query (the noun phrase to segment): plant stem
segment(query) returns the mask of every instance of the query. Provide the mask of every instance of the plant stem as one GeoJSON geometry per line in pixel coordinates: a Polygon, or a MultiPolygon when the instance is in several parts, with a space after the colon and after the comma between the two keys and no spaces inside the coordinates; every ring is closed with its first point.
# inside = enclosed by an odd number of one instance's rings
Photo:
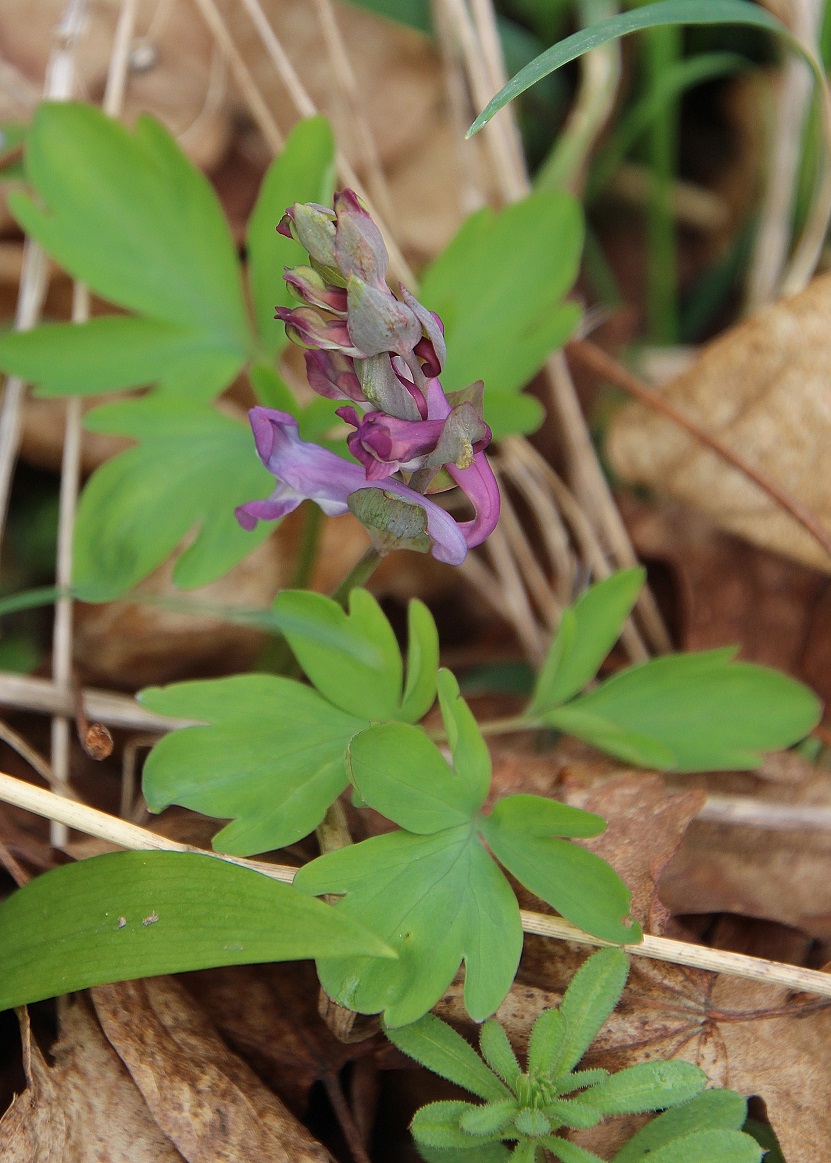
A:
{"type": "MultiPolygon", "coordinates": [[[[544,726],[539,720],[533,719],[523,714],[483,722],[478,724],[479,730],[483,736],[516,733],[521,731],[537,729],[544,726]]],[[[427,731],[429,738],[433,741],[439,743],[447,742],[447,734],[444,730],[427,731]]]]}
{"type": "MultiPolygon", "coordinates": [[[[671,345],[677,339],[677,279],[672,192],[676,166],[678,119],[678,103],[674,98],[661,103],[660,111],[649,131],[649,154],[652,173],[652,183],[647,223],[649,265],[648,318],[650,334],[654,342],[671,345]]],[[[680,54],[680,33],[677,27],[667,26],[648,30],[646,34],[646,64],[649,86],[659,87],[665,73],[675,65],[680,54]]]]}
{"type": "Polygon", "coordinates": [[[374,547],[370,547],[365,552],[346,577],[333,592],[331,597],[342,606],[345,605],[352,590],[364,584],[382,561],[384,555],[374,547]]]}
{"type": "Polygon", "coordinates": [[[291,588],[301,589],[307,588],[313,571],[318,551],[323,524],[323,512],[318,505],[308,500],[304,507],[304,523],[291,580],[291,588]]]}

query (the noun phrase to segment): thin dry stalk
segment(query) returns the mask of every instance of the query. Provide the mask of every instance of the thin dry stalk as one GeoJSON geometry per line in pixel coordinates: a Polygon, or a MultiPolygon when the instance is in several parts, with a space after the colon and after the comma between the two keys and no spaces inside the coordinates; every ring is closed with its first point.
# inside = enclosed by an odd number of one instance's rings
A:
{"type": "Polygon", "coordinates": [[[468,215],[479,208],[486,202],[478,181],[476,161],[479,155],[480,144],[476,139],[466,142],[465,133],[470,122],[471,103],[465,82],[463,68],[458,59],[458,47],[448,16],[444,0],[431,0],[432,17],[442,64],[443,82],[458,146],[457,153],[460,178],[459,205],[468,215]]]}
{"type": "MultiPolygon", "coordinates": [[[[161,734],[180,727],[195,725],[193,721],[164,717],[145,710],[131,696],[86,687],[83,692],[84,706],[90,718],[116,728],[161,734]]],[[[57,688],[51,680],[0,672],[0,705],[38,713],[62,715],[71,719],[75,714],[76,702],[71,693],[57,688]]]]}
{"type": "Polygon", "coordinates": [[[485,551],[491,562],[501,588],[501,604],[503,611],[509,613],[510,617],[527,657],[534,663],[539,664],[544,656],[546,637],[535,618],[516,562],[510,550],[503,528],[499,524],[485,543],[485,551]]]}
{"type": "Polygon", "coordinates": [[[493,573],[480,557],[473,554],[468,554],[463,562],[458,568],[461,574],[488,604],[494,612],[502,617],[506,615],[505,604],[499,579],[493,573]]]}
{"type": "Polygon", "coordinates": [[[549,632],[555,628],[559,621],[562,610],[554,595],[553,590],[528,541],[527,537],[507,492],[503,487],[501,494],[500,522],[508,545],[521,571],[527,589],[533,598],[549,632]]]}
{"type": "MultiPolygon", "coordinates": [[[[549,360],[546,369],[546,377],[554,412],[560,420],[564,443],[570,462],[569,482],[577,500],[593,515],[600,533],[606,539],[611,556],[619,567],[631,567],[639,563],[595,452],[588,429],[564,355],[560,352],[549,360]]],[[[650,592],[646,587],[639,597],[637,607],[643,629],[653,650],[664,654],[672,649],[671,638],[650,592]]]]}
{"type": "MultiPolygon", "coordinates": [[[[257,0],[242,0],[243,5],[301,117],[312,116],[319,111],[307,92],[260,4],[257,0]]],[[[417,280],[398,247],[390,230],[349,162],[340,151],[336,151],[336,164],[340,180],[354,189],[364,202],[368,211],[384,233],[390,260],[390,267],[403,282],[412,287],[417,286],[417,280]]],[[[212,0],[197,0],[199,4],[212,3],[212,0]]]]}
{"type": "Polygon", "coordinates": [[[227,59],[237,85],[250,110],[253,117],[270,149],[277,154],[283,149],[284,137],[256,83],[255,79],[237,48],[225,22],[214,0],[193,0],[196,6],[223,54],[227,59]]]}
{"type": "MultiPolygon", "coordinates": [[[[764,197],[759,212],[759,223],[747,278],[747,307],[753,309],[775,298],[787,260],[791,236],[791,226],[802,158],[804,134],[811,102],[812,76],[806,61],[791,53],[779,76],[775,94],[774,121],[768,144],[767,177],[764,197]]],[[[794,37],[814,51],[825,7],[824,0],[791,0],[786,13],[776,12],[784,17],[794,37]]],[[[813,210],[821,214],[822,237],[824,237],[828,214],[821,206],[822,197],[819,191],[813,210]]],[[[801,281],[792,291],[801,290],[816,265],[817,250],[808,270],[796,276],[801,281]]],[[[789,276],[791,281],[796,274],[792,266],[789,276]]]]}
{"type": "Polygon", "coordinates": [[[702,820],[734,826],[760,828],[773,831],[810,831],[831,832],[831,808],[818,805],[796,805],[772,802],[751,797],[736,797],[709,795],[697,817],[702,820]]]}
{"type": "MultiPolygon", "coordinates": [[[[0,772],[0,800],[48,819],[57,818],[68,826],[127,850],[151,850],[187,852],[211,857],[256,870],[285,883],[292,883],[297,868],[229,856],[182,844],[84,805],[70,801],[0,772]]],[[[831,997],[831,974],[658,937],[646,936],[641,944],[623,947],[629,954],[786,987],[793,990],[831,997]]],[[[605,946],[609,944],[582,931],[563,919],[522,910],[522,925],[525,932],[592,946],[605,946]]]]}
{"type": "MultiPolygon", "coordinates": [[[[82,407],[80,397],[75,396],[68,399],[61,473],[57,545],[56,584],[61,589],[68,590],[72,580],[72,544],[81,472],[82,407]]],[[[104,111],[111,117],[117,117],[123,105],[130,54],[139,0],[123,0],[114,38],[103,102],[104,111]]],[[[53,631],[53,680],[56,687],[71,696],[73,683],[72,670],[73,600],[66,595],[57,601],[53,631]]],[[[51,725],[51,763],[54,788],[66,794],[70,778],[70,742],[73,723],[68,717],[55,716],[51,725]]],[[[73,288],[72,321],[81,324],[89,319],[89,294],[86,287],[76,281],[73,288]]],[[[65,848],[68,837],[67,829],[58,822],[52,822],[50,838],[54,848],[65,848]]],[[[70,92],[73,84],[70,76],[67,81],[70,92]]]]}
{"type": "Polygon", "coordinates": [[[51,767],[47,760],[37,751],[29,745],[27,741],[0,719],[0,739],[20,755],[47,784],[51,787],[54,782],[54,775],[51,767]]]}
{"type": "MultiPolygon", "coordinates": [[[[492,0],[469,0],[474,27],[481,51],[481,61],[492,95],[501,89],[508,79],[496,15],[492,0]]],[[[505,147],[511,156],[511,172],[516,175],[517,181],[527,186],[528,178],[521,137],[515,117],[504,118],[501,129],[505,142],[505,147]]]]}
{"type": "Polygon", "coordinates": [[[357,83],[338,24],[336,12],[330,0],[314,0],[316,10],[324,41],[332,67],[332,76],[341,98],[348,109],[360,152],[359,168],[365,173],[367,186],[375,203],[386,222],[393,219],[393,209],[389,189],[375,141],[363,111],[357,83]]]}
{"type": "MultiPolygon", "coordinates": [[[[474,101],[482,108],[495,93],[484,60],[485,54],[470,16],[465,0],[441,0],[447,15],[448,24],[456,38],[466,70],[474,101]]],[[[492,163],[493,173],[499,184],[503,197],[508,201],[519,200],[528,190],[527,177],[517,167],[517,159],[512,141],[512,123],[510,110],[506,109],[496,115],[483,131],[492,163]]]]}

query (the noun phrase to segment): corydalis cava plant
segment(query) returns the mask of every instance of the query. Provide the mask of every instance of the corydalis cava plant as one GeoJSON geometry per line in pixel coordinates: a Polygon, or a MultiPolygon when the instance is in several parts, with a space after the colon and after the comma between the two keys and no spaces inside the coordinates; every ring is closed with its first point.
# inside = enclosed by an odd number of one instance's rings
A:
{"type": "Polygon", "coordinates": [[[330,516],[352,510],[372,532],[377,546],[384,550],[399,546],[431,552],[438,560],[460,565],[470,547],[481,544],[494,528],[499,516],[499,490],[484,451],[492,436],[482,417],[482,382],[447,396],[438,380],[447,354],[441,321],[402,287],[398,298],[386,282],[388,255],[379,229],[350,189],[336,193],[334,210],[315,204],[296,204],[287,211],[277,231],[300,242],[309,254],[309,265],[286,269],[285,279],[301,306],[276,309],[290,339],[305,348],[306,373],[312,389],[325,398],[349,401],[336,413],[354,429],[347,444],[357,463],[348,462],[320,446],[302,440],[292,415],[264,407],[253,408],[250,414],[258,454],[278,483],[270,498],[239,506],[236,516],[245,528],[286,515],[306,499],[312,499],[330,516]],[[461,489],[476,510],[474,519],[459,523],[425,494],[441,482],[440,472],[461,489]]]}

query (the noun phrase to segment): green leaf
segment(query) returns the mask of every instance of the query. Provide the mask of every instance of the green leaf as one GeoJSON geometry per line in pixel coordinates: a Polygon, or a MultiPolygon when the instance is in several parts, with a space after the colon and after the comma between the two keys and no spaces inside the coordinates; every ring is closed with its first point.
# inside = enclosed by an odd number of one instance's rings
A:
{"type": "Polygon", "coordinates": [[[436,1147],[431,1147],[423,1143],[417,1144],[420,1157],[427,1163],[507,1163],[510,1157],[508,1149],[499,1143],[482,1143],[471,1139],[469,1147],[444,1149],[436,1147]]]}
{"type": "Polygon", "coordinates": [[[453,769],[469,790],[470,797],[478,809],[484,801],[490,787],[492,768],[489,750],[476,721],[467,704],[460,696],[458,683],[450,670],[442,669],[438,676],[438,694],[443,719],[453,760],[453,769]]]}
{"type": "Polygon", "coordinates": [[[651,765],[685,771],[744,769],[758,767],[764,751],[788,747],[807,735],[820,718],[821,703],[805,685],[764,666],[732,661],[733,649],[702,653],[665,656],[621,671],[598,688],[541,717],[546,723],[590,741],[629,761],[644,747],[653,749],[651,765]]]}
{"type": "Polygon", "coordinates": [[[468,824],[427,836],[395,831],[325,855],[300,869],[294,883],[312,894],[347,893],[337,907],[358,921],[364,916],[400,956],[392,973],[378,973],[370,959],[319,959],[318,970],[324,989],[339,1003],[364,1014],[384,1011],[384,1020],[391,1029],[417,1020],[438,1001],[465,959],[464,1005],[475,1021],[489,1016],[504,998],[515,976],[522,945],[521,921],[514,893],[468,824]]]}
{"type": "Polygon", "coordinates": [[[474,1107],[463,1114],[460,1119],[460,1128],[471,1135],[492,1136],[504,1130],[512,1121],[518,1110],[516,1099],[512,1098],[496,1103],[490,1102],[480,1106],[474,1107]]]}
{"type": "Polygon", "coordinates": [[[469,1111],[479,1109],[472,1104],[459,1100],[430,1103],[422,1107],[416,1112],[411,1125],[411,1131],[417,1143],[439,1148],[478,1149],[481,1144],[461,1129],[459,1123],[462,1116],[469,1111]]]}
{"type": "Polygon", "coordinates": [[[556,1156],[563,1163],[605,1163],[600,1157],[584,1148],[552,1135],[544,1140],[544,1146],[556,1156]]]}
{"type": "Polygon", "coordinates": [[[480,1047],[482,1055],[493,1071],[499,1075],[511,1090],[515,1090],[521,1071],[519,1064],[504,1029],[496,1019],[490,1019],[482,1025],[480,1032],[480,1047]]]}
{"type": "Polygon", "coordinates": [[[569,1050],[566,1022],[558,1008],[549,1008],[540,1014],[533,1025],[528,1046],[528,1071],[533,1075],[555,1079],[569,1070],[569,1066],[563,1062],[569,1050]]]}
{"type": "Polygon", "coordinates": [[[39,203],[18,191],[10,196],[9,204],[20,225],[72,274],[101,296],[125,308],[192,330],[216,347],[223,346],[243,359],[252,347],[237,257],[229,227],[213,189],[160,124],[146,115],[139,118],[132,132],[91,105],[68,103],[40,105],[31,124],[26,154],[27,176],[37,192],[39,203]]]}
{"type": "Polygon", "coordinates": [[[437,748],[419,728],[400,723],[374,725],[353,739],[349,749],[348,761],[351,779],[364,802],[409,831],[420,835],[431,834],[460,825],[468,825],[484,799],[477,788],[472,789],[447,763],[437,748]]]}
{"type": "Polygon", "coordinates": [[[334,910],[262,874],[210,857],[180,853],[118,852],[59,867],[34,880],[0,904],[0,1010],[102,983],[225,965],[306,958],[336,950],[384,957],[390,955],[381,941],[334,910]]]}
{"type": "Polygon", "coordinates": [[[781,22],[748,0],[709,0],[705,6],[694,0],[661,0],[597,23],[566,38],[542,53],[521,70],[495,95],[473,123],[467,133],[468,138],[477,132],[503,107],[545,76],[587,52],[620,37],[639,30],[667,25],[689,24],[696,25],[738,24],[760,28],[780,36],[793,47],[798,48],[810,65],[819,83],[823,84],[821,68],[813,55],[799,45],[781,22]]]}
{"type": "Polygon", "coordinates": [[[592,679],[617,640],[645,579],[645,570],[638,568],[618,572],[590,588],[573,606],[566,609],[542,667],[528,715],[532,717],[551,709],[575,695],[592,679]]]}
{"type": "Polygon", "coordinates": [[[628,959],[621,950],[604,949],[595,953],[586,960],[572,979],[562,1001],[559,1012],[565,1024],[565,1045],[558,1059],[561,1071],[570,1070],[579,1062],[620,999],[628,974],[628,959]]]}
{"type": "Polygon", "coordinates": [[[455,1030],[436,1016],[428,1013],[412,1024],[396,1029],[385,1030],[387,1036],[398,1049],[437,1075],[489,1102],[500,1102],[512,1097],[510,1093],[487,1067],[469,1043],[455,1030]]]}
{"type": "Polygon", "coordinates": [[[393,21],[407,25],[429,35],[432,31],[432,25],[431,12],[429,0],[349,0],[353,5],[385,17],[393,21]]]}
{"type": "Polygon", "coordinates": [[[535,193],[497,213],[485,207],[468,218],[450,244],[423,274],[421,300],[444,319],[448,356],[442,379],[446,391],[461,390],[479,378],[485,381],[485,415],[497,440],[507,434],[533,431],[542,421],[543,409],[533,397],[519,394],[553,350],[562,345],[576,327],[580,312],[575,304],[561,302],[576,280],[582,247],[583,227],[579,203],[567,193],[535,193]]]}
{"type": "Polygon", "coordinates": [[[707,1081],[705,1073],[691,1062],[675,1061],[642,1062],[615,1073],[582,1094],[581,1101],[604,1115],[639,1113],[665,1108],[686,1102],[703,1091],[707,1081]]]}
{"type": "MultiPolygon", "coordinates": [[[[273,607],[298,662],[319,691],[334,704],[349,713],[376,720],[404,718],[405,704],[408,714],[423,714],[421,707],[428,696],[431,680],[428,672],[420,677],[421,690],[407,705],[402,702],[403,663],[392,627],[377,602],[365,589],[357,588],[350,592],[348,615],[335,600],[304,590],[288,590],[278,594],[273,607]],[[322,642],[320,633],[327,630],[337,632],[343,641],[350,640],[349,650],[333,648],[331,638],[322,642]]],[[[421,622],[432,620],[426,609],[419,617],[421,622]]],[[[435,691],[435,669],[431,682],[435,691]]]]}
{"type": "MultiPolygon", "coordinates": [[[[565,917],[587,932],[616,944],[634,944],[641,940],[641,929],[636,923],[628,927],[621,922],[627,916],[631,894],[617,875],[605,861],[580,846],[547,835],[531,834],[526,825],[526,811],[513,812],[510,797],[497,803],[492,814],[481,821],[481,829],[496,858],[533,893],[551,905],[565,917]]],[[[538,797],[527,797],[539,800],[540,813],[551,811],[543,805],[554,802],[538,797]]]]}
{"type": "Polygon", "coordinates": [[[650,1152],[642,1158],[649,1163],[761,1163],[764,1152],[750,1136],[738,1131],[713,1129],[700,1131],[673,1141],[650,1152]]]}
{"type": "Polygon", "coordinates": [[[0,335],[0,365],[5,370],[39,386],[40,396],[88,395],[152,383],[204,365],[207,360],[216,368],[215,375],[196,385],[191,397],[210,399],[217,391],[216,379],[222,387],[233,379],[242,362],[240,353],[229,350],[220,335],[215,343],[210,333],[199,334],[193,329],[155,319],[133,316],[112,315],[95,318],[83,324],[63,323],[44,325],[25,332],[9,331],[0,335]]]}
{"type": "Polygon", "coordinates": [[[234,517],[234,506],[270,492],[274,480],[254,454],[249,427],[210,408],[157,396],[114,406],[109,418],[117,417],[119,431],[143,441],[103,464],[89,480],[80,498],[74,542],[74,583],[87,600],[108,600],[119,596],[167,559],[189,532],[199,530],[194,540],[175,562],[174,582],[186,588],[204,585],[223,575],[259,545],[272,532],[268,523],[250,533],[241,528],[234,517]]]}
{"type": "Polygon", "coordinates": [[[248,273],[257,327],[266,351],[272,355],[282,350],[287,341],[283,324],[275,319],[275,306],[291,306],[294,302],[282,277],[284,267],[299,265],[308,261],[305,252],[297,242],[279,235],[276,229],[286,210],[295,202],[330,204],[334,190],[334,141],[330,125],[323,116],[314,116],[298,123],[289,136],[282,151],[272,164],[263,180],[255,207],[249,220],[247,232],[248,273]]]}
{"type": "Polygon", "coordinates": [[[141,704],[159,713],[210,724],[179,729],[161,738],[150,754],[144,768],[144,796],[154,812],[174,802],[211,816],[234,820],[213,837],[216,849],[243,856],[279,848],[303,838],[319,824],[329,806],[348,784],[344,755],[348,741],[367,724],[331,706],[310,688],[284,678],[266,675],[243,675],[217,680],[187,682],[140,692],[141,704]]]}
{"type": "Polygon", "coordinates": [[[614,1155],[613,1163],[640,1163],[650,1153],[678,1139],[686,1138],[696,1132],[714,1129],[741,1130],[746,1117],[747,1103],[742,1096],[730,1090],[711,1089],[704,1091],[687,1102],[666,1111],[648,1123],[631,1137],[623,1147],[614,1155]]]}
{"type": "Polygon", "coordinates": [[[427,712],[435,701],[437,676],[439,660],[439,639],[435,621],[427,606],[417,598],[409,602],[408,615],[408,652],[406,682],[400,712],[401,718],[407,722],[418,722],[427,712]]]}

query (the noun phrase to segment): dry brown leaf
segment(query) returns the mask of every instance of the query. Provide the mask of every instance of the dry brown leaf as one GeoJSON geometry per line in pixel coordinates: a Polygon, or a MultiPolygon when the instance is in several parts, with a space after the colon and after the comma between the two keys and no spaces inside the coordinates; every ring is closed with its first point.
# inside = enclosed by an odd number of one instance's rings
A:
{"type": "MultiPolygon", "coordinates": [[[[831,311],[831,275],[815,279],[804,292],[764,310],[730,330],[704,350],[692,367],[661,390],[664,397],[710,433],[714,434],[831,526],[831,487],[826,469],[827,448],[831,442],[831,409],[829,405],[829,315],[831,311]]],[[[646,483],[707,513],[719,526],[825,572],[831,572],[831,561],[814,539],[755,484],[669,421],[633,403],[622,409],[611,425],[607,449],[614,467],[625,479],[646,483]]]]}
{"type": "MultiPolygon", "coordinates": [[[[185,0],[173,0],[160,6],[157,0],[139,0],[124,109],[125,120],[129,123],[141,112],[150,112],[160,119],[177,137],[183,149],[201,166],[211,166],[225,149],[231,130],[226,74],[207,29],[194,6],[185,0]]],[[[32,109],[31,94],[40,91],[53,43],[54,32],[66,9],[65,0],[41,0],[33,5],[21,0],[5,0],[0,9],[0,39],[7,68],[13,69],[29,84],[25,89],[0,86],[0,111],[3,119],[26,120],[32,109]]],[[[113,0],[88,0],[82,32],[74,50],[79,98],[95,102],[103,96],[121,4],[113,0]]]]}
{"type": "Polygon", "coordinates": [[[54,1048],[55,1066],[50,1068],[31,1036],[26,1010],[20,1010],[27,1089],[17,1097],[0,1122],[0,1158],[6,1163],[182,1163],[182,1157],[155,1122],[135,1084],[84,1003],[75,1003],[64,1012],[60,1038],[54,1048]]]}
{"type": "Polygon", "coordinates": [[[105,1033],[126,1066],[156,1120],[189,1163],[246,1163],[267,1159],[271,1163],[323,1163],[331,1157],[243,1061],[228,1049],[198,1006],[179,983],[164,977],[98,987],[92,991],[93,1002],[105,1033]]]}
{"type": "MultiPolygon", "coordinates": [[[[818,940],[831,940],[831,885],[828,874],[831,857],[831,832],[826,830],[790,829],[727,826],[706,820],[696,820],[688,830],[682,846],[669,865],[660,883],[661,896],[675,914],[728,912],[775,921],[798,928],[818,940]]],[[[814,768],[811,774],[794,783],[759,782],[755,795],[761,804],[769,803],[774,822],[778,805],[828,808],[831,804],[831,783],[827,769],[814,768]]]]}

